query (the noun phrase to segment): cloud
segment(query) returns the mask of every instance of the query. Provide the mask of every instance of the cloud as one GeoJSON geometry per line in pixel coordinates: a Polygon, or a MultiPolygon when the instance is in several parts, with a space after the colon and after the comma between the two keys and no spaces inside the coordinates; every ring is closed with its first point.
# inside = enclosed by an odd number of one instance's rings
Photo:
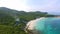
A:
{"type": "Polygon", "coordinates": [[[26,4],[26,0],[1,0],[0,3],[0,7],[7,7],[12,9],[21,10],[26,10],[30,7],[26,6],[25,2],[26,4]]]}
{"type": "Polygon", "coordinates": [[[59,10],[60,12],[60,0],[0,0],[0,7],[7,7],[12,9],[21,10],[29,11],[30,10],[34,10],[47,11],[47,12],[52,11],[59,10]]]}
{"type": "Polygon", "coordinates": [[[60,4],[59,0],[33,0],[35,1],[32,0],[28,1],[30,0],[26,1],[29,2],[27,4],[30,8],[31,6],[30,10],[39,10],[44,11],[55,10],[59,10],[60,8],[60,4]]]}

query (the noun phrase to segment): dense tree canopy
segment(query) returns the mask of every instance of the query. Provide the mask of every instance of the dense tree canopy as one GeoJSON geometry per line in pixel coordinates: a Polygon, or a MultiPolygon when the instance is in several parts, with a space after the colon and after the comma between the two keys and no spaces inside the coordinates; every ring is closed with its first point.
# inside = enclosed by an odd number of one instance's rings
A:
{"type": "Polygon", "coordinates": [[[34,19],[42,17],[54,17],[56,15],[51,15],[46,12],[39,12],[41,11],[31,12],[19,11],[10,9],[3,7],[1,7],[0,10],[0,34],[27,34],[24,32],[24,28],[27,22],[34,19]],[[15,22],[16,24],[15,18],[16,20],[15,16],[17,16],[20,20],[18,25],[14,26],[15,22]]]}

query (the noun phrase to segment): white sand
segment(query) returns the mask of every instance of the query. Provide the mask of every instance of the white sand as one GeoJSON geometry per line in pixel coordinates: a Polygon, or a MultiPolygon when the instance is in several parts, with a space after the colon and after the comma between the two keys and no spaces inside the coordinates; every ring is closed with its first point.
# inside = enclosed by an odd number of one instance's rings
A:
{"type": "Polygon", "coordinates": [[[29,30],[34,30],[36,28],[34,28],[37,22],[38,21],[42,19],[44,19],[44,17],[40,18],[38,18],[34,20],[29,21],[27,24],[26,28],[29,30]]]}

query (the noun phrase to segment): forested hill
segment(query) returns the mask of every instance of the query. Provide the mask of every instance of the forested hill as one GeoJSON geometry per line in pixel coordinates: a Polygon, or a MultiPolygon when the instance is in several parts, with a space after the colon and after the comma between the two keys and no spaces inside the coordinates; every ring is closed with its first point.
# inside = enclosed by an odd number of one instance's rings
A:
{"type": "Polygon", "coordinates": [[[54,17],[56,15],[51,15],[46,12],[39,12],[41,11],[31,12],[19,11],[11,9],[4,7],[0,7],[0,34],[26,34],[23,29],[24,29],[25,26],[28,21],[38,18],[43,17],[54,17]],[[14,26],[16,23],[15,19],[17,19],[15,17],[17,16],[19,19],[19,24],[15,26],[17,27],[14,27],[14,26]]]}
{"type": "Polygon", "coordinates": [[[11,9],[4,7],[0,7],[0,14],[4,14],[14,16],[25,15],[33,15],[42,17],[45,16],[49,16],[47,15],[51,16],[55,16],[54,15],[50,15],[46,12],[37,11],[33,12],[31,12],[19,11],[11,9]]]}
{"type": "Polygon", "coordinates": [[[24,11],[19,11],[11,9],[4,7],[0,7],[0,19],[1,17],[7,19],[5,17],[9,18],[7,17],[11,18],[15,18],[16,16],[21,19],[23,20],[27,20],[27,21],[38,18],[43,17],[54,17],[56,15],[51,15],[46,12],[36,11],[32,11],[28,12],[24,11]]]}
{"type": "Polygon", "coordinates": [[[15,18],[16,16],[21,19],[22,18],[24,20],[29,20],[27,21],[34,19],[42,17],[54,17],[56,15],[51,15],[46,12],[36,11],[32,11],[28,12],[24,11],[19,11],[11,9],[4,7],[0,7],[0,15],[1,17],[5,17],[8,16],[12,18],[12,17],[15,18]]]}

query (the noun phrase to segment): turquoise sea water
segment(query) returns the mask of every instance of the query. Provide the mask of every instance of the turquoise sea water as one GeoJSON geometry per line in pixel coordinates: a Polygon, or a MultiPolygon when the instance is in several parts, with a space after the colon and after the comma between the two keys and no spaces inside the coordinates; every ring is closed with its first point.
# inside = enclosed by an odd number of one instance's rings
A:
{"type": "Polygon", "coordinates": [[[41,33],[41,31],[45,34],[60,34],[60,18],[54,18],[50,17],[52,18],[47,18],[37,21],[36,26],[35,27],[37,31],[38,29],[41,33]]]}

